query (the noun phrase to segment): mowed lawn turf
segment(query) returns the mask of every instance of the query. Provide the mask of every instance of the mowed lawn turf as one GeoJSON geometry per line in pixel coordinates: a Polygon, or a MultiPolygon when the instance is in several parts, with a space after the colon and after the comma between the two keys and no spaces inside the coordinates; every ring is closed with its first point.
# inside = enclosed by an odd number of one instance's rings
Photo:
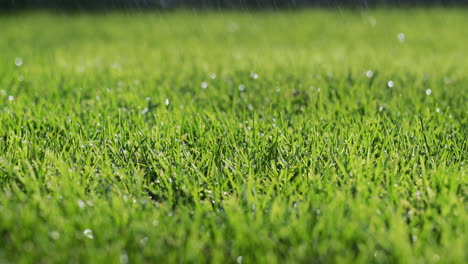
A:
{"type": "Polygon", "coordinates": [[[356,263],[467,263],[467,166],[468,15],[465,9],[391,9],[351,10],[338,9],[279,12],[169,12],[85,14],[24,13],[0,16],[0,263],[356,263]]]}

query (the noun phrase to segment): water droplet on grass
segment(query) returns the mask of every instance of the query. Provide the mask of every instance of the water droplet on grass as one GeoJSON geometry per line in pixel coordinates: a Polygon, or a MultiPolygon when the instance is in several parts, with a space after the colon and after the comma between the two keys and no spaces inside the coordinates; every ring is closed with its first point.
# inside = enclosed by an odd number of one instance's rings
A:
{"type": "Polygon", "coordinates": [[[241,83],[238,87],[239,91],[244,91],[245,90],[245,86],[242,84],[241,83]]]}
{"type": "Polygon", "coordinates": [[[236,258],[238,264],[241,264],[242,263],[242,259],[243,257],[242,256],[238,256],[237,259],[236,258]]]}
{"type": "Polygon", "coordinates": [[[201,85],[202,88],[205,89],[208,87],[208,83],[206,82],[202,82],[201,85]]]}
{"type": "Polygon", "coordinates": [[[405,40],[405,34],[403,33],[399,33],[397,36],[398,39],[402,44],[405,40]]]}
{"type": "Polygon", "coordinates": [[[120,257],[120,262],[124,264],[128,263],[128,257],[127,252],[126,254],[125,252],[121,254],[120,257]]]}
{"type": "Polygon", "coordinates": [[[18,57],[16,58],[15,59],[15,65],[19,67],[22,66],[23,62],[22,58],[18,57]]]}
{"type": "Polygon", "coordinates": [[[170,102],[168,98],[166,98],[165,101],[166,106],[168,106],[170,102]]]}
{"type": "Polygon", "coordinates": [[[60,233],[56,231],[51,231],[53,232],[49,232],[51,233],[49,234],[52,239],[57,240],[60,238],[60,233]]]}
{"type": "Polygon", "coordinates": [[[145,237],[141,239],[140,242],[141,245],[146,245],[149,240],[149,238],[147,237],[145,237]]]}
{"type": "Polygon", "coordinates": [[[431,89],[427,89],[426,91],[426,95],[430,95],[432,92],[432,90],[431,89]]]}
{"type": "Polygon", "coordinates": [[[394,87],[394,83],[391,79],[389,82],[388,80],[387,86],[390,88],[394,87]]]}
{"type": "Polygon", "coordinates": [[[94,239],[93,232],[93,231],[89,229],[85,229],[83,233],[84,235],[90,239],[94,239]]]}
{"type": "Polygon", "coordinates": [[[11,94],[8,98],[9,101],[13,101],[14,100],[14,96],[11,96],[11,94]]]}
{"type": "Polygon", "coordinates": [[[371,78],[373,77],[373,72],[371,70],[367,70],[369,71],[366,71],[366,77],[371,78]]]}
{"type": "Polygon", "coordinates": [[[440,111],[440,108],[436,108],[436,112],[439,113],[440,113],[441,109],[440,111]]]}
{"type": "Polygon", "coordinates": [[[86,205],[83,200],[79,199],[77,202],[80,208],[83,209],[84,209],[86,205]]]}

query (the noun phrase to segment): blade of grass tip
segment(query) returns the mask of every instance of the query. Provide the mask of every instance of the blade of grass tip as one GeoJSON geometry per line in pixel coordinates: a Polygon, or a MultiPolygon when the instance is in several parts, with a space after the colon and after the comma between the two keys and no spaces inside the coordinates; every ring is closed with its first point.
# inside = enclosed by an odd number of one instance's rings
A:
{"type": "Polygon", "coordinates": [[[431,156],[432,156],[431,150],[427,140],[427,136],[426,136],[424,124],[421,116],[418,116],[419,122],[420,120],[421,128],[421,132],[422,132],[425,143],[425,146],[427,151],[430,157],[431,156]]]}

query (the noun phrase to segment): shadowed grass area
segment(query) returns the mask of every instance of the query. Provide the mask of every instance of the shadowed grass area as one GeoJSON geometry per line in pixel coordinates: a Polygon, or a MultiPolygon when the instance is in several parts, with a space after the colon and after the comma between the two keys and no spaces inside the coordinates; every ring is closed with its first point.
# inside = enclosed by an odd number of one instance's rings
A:
{"type": "Polygon", "coordinates": [[[462,263],[467,261],[467,159],[468,18],[464,9],[376,9],[363,12],[343,10],[310,10],[297,12],[219,13],[118,13],[64,16],[42,13],[27,13],[0,17],[0,263],[111,263],[173,262],[254,263],[462,263]]]}

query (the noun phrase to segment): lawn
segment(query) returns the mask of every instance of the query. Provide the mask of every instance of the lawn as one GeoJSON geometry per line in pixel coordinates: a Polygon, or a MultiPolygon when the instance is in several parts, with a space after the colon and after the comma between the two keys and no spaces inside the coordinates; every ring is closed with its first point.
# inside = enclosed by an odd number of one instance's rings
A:
{"type": "Polygon", "coordinates": [[[0,15],[0,263],[387,263],[465,263],[468,259],[467,135],[468,59],[468,9],[427,9],[315,10],[276,12],[151,12],[139,13],[113,12],[102,14],[59,14],[40,12],[0,15]]]}

